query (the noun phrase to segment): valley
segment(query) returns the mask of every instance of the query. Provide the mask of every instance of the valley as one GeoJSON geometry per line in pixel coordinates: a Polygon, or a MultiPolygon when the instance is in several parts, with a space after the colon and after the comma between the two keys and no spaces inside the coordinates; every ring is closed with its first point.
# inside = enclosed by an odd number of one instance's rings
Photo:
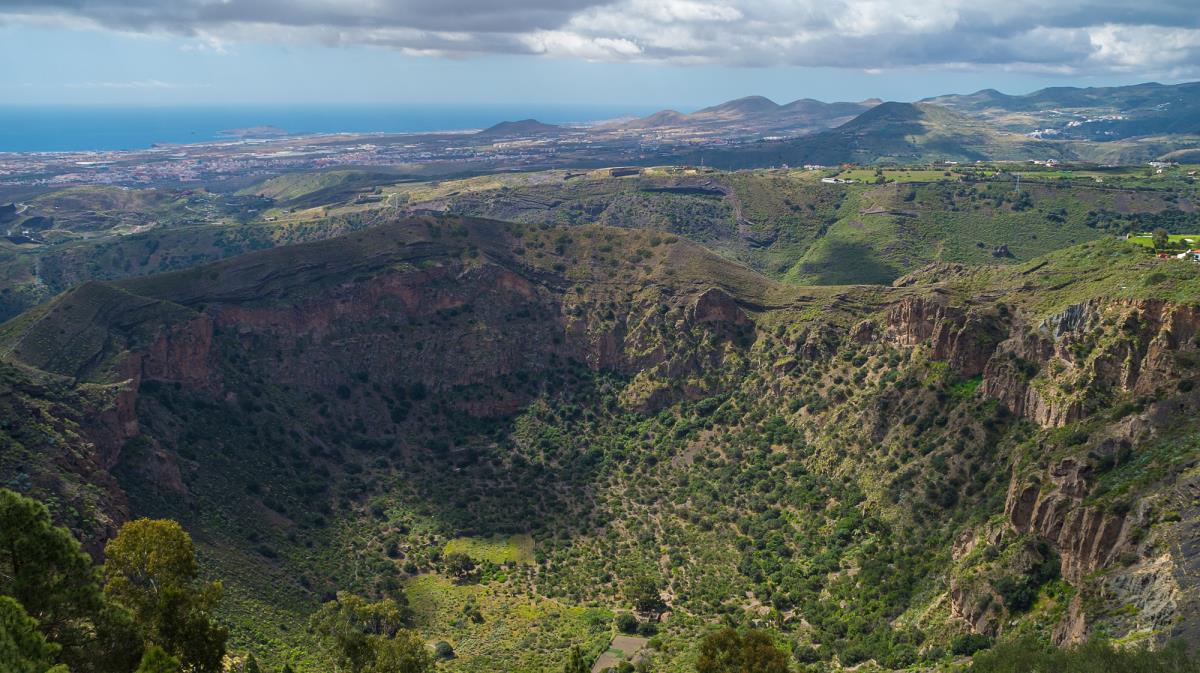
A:
{"type": "Polygon", "coordinates": [[[1176,235],[1200,231],[1197,186],[1188,164],[1157,173],[1136,168],[1098,169],[998,163],[982,165],[943,165],[912,169],[784,169],[728,172],[694,167],[534,171],[442,180],[410,180],[368,169],[295,174],[267,179],[230,194],[198,189],[79,187],[49,192],[24,203],[7,225],[10,237],[0,241],[0,318],[9,318],[83,281],[115,279],[176,269],[268,247],[330,237],[410,215],[464,215],[533,224],[579,225],[593,223],[680,235],[776,280],[806,284],[887,283],[932,261],[1011,264],[1105,235],[1141,234],[1161,225],[1176,235]]]}
{"type": "Polygon", "coordinates": [[[180,520],[195,538],[203,565],[226,585],[221,617],[231,626],[231,647],[298,670],[320,670],[322,659],[298,624],[338,590],[407,601],[417,633],[454,649],[445,670],[560,670],[567,642],[595,656],[606,648],[619,614],[636,614],[632,629],[650,639],[643,660],[657,671],[692,671],[697,640],[712,622],[768,627],[794,659],[845,667],[869,660],[886,669],[943,663],[966,634],[1041,633],[1062,643],[1096,632],[1133,640],[1191,636],[1195,447],[1189,422],[1199,402],[1190,384],[1197,356],[1199,265],[1149,256],[1138,246],[1103,235],[1006,264],[926,260],[890,284],[806,285],[764,275],[666,229],[497,221],[450,215],[395,218],[323,240],[279,246],[177,271],[82,284],[0,327],[9,403],[37,414],[38,426],[7,426],[4,471],[94,545],[131,513],[180,520]]]}

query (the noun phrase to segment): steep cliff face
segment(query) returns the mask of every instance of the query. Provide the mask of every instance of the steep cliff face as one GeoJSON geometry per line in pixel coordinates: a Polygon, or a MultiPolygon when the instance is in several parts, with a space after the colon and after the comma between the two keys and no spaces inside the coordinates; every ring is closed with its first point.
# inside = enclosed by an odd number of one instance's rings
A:
{"type": "MultiPolygon", "coordinates": [[[[1157,300],[1088,300],[1040,322],[1034,330],[1003,342],[985,375],[983,389],[1042,426],[1060,426],[1107,411],[1119,400],[1133,398],[1146,410],[1101,430],[1086,441],[1087,456],[1069,456],[1051,462],[1041,475],[1014,475],[1005,504],[1006,516],[1015,531],[1035,533],[1053,544],[1062,558],[1062,575],[1074,585],[1139,606],[1140,622],[1125,629],[1170,630],[1172,598],[1152,598],[1157,594],[1174,597],[1178,592],[1176,574],[1161,569],[1186,565],[1186,561],[1175,554],[1161,555],[1144,538],[1154,523],[1147,500],[1128,502],[1116,511],[1087,503],[1097,487],[1097,465],[1117,463],[1158,440],[1160,434],[1196,413],[1197,399],[1190,391],[1197,356],[1195,339],[1200,321],[1200,308],[1157,300]],[[1031,367],[1040,371],[1035,379],[1027,376],[1031,367]]],[[[1061,641],[1076,642],[1086,637],[1096,617],[1087,615],[1082,598],[1076,598],[1054,634],[1061,641]]],[[[1162,541],[1174,534],[1189,535],[1195,520],[1158,530],[1154,538],[1162,541]]]]}
{"type": "MultiPolygon", "coordinates": [[[[1187,498],[1182,486],[1169,483],[1141,494],[1116,507],[1095,502],[1103,474],[1179,434],[1182,420],[1195,416],[1198,402],[1191,389],[1198,361],[1197,334],[1200,329],[1200,306],[1155,299],[1089,299],[1034,323],[1004,308],[1000,314],[961,308],[934,294],[906,297],[886,310],[883,339],[901,348],[923,347],[932,359],[944,361],[963,376],[980,375],[979,394],[998,401],[1017,415],[1044,429],[1027,459],[1014,461],[1003,513],[1011,535],[1033,535],[1049,544],[1060,560],[1060,575],[1081,592],[1070,600],[1053,634],[1059,643],[1084,640],[1098,620],[1121,632],[1167,633],[1179,627],[1178,614],[1186,588],[1196,583],[1179,570],[1190,563],[1178,548],[1163,554],[1170,540],[1191,537],[1197,522],[1192,518],[1164,526],[1156,521],[1154,512],[1160,499],[1187,498]],[[1095,613],[1096,602],[1137,605],[1137,619],[1095,613]],[[1052,429],[1082,423],[1091,430],[1056,436],[1052,429]]],[[[948,594],[952,613],[977,632],[992,633],[1000,628],[1005,612],[993,580],[952,580],[948,594]]],[[[862,343],[874,341],[875,327],[866,321],[852,329],[849,339],[862,343]]],[[[993,529],[991,545],[1004,545],[993,529]]]]}
{"type": "Polygon", "coordinates": [[[415,241],[396,248],[395,259],[372,248],[369,267],[353,256],[340,272],[323,249],[310,263],[289,257],[282,268],[253,258],[198,275],[132,282],[132,292],[94,282],[66,295],[14,338],[17,354],[34,353],[38,363],[81,381],[101,381],[112,390],[111,398],[86,425],[87,436],[94,442],[99,469],[112,470],[122,459],[122,449],[133,439],[147,440],[133,469],[177,492],[185,492],[178,458],[165,438],[147,435],[138,414],[144,385],[171,386],[223,403],[252,404],[244,387],[269,384],[310,396],[341,398],[370,433],[391,433],[397,416],[382,396],[347,396],[367,382],[387,390],[420,387],[470,416],[483,419],[503,418],[521,409],[541,391],[522,385],[575,363],[632,379],[627,396],[629,406],[644,411],[711,393],[723,383],[702,378],[705,372],[720,369],[753,334],[752,324],[731,294],[718,288],[666,282],[631,290],[621,283],[579,283],[567,279],[557,269],[512,258],[502,228],[480,227],[445,244],[422,240],[426,224],[396,232],[415,241]],[[74,331],[83,336],[56,345],[50,334],[74,331]],[[488,246],[494,256],[476,258],[478,247],[488,246]]]}
{"type": "MultiPolygon", "coordinates": [[[[900,346],[928,346],[932,358],[946,362],[965,377],[981,375],[981,392],[1005,404],[1012,412],[1044,427],[1058,427],[1080,420],[1120,394],[1153,395],[1165,386],[1186,377],[1195,366],[1196,336],[1200,329],[1200,306],[1167,301],[1093,298],[1034,323],[1009,315],[1007,306],[993,311],[981,306],[964,310],[936,293],[906,297],[888,308],[884,323],[885,340],[900,346]]],[[[864,343],[873,339],[871,323],[862,323],[851,337],[864,343]]]]}
{"type": "MultiPolygon", "coordinates": [[[[1129,533],[1132,527],[1127,515],[1107,513],[1096,508],[1081,506],[1081,496],[1070,496],[1060,485],[1044,493],[1039,486],[1018,487],[1014,480],[1006,505],[1006,514],[1012,527],[1019,532],[1033,532],[1052,543],[1059,552],[1062,559],[1061,572],[1066,579],[1074,584],[1080,584],[1086,575],[1110,564],[1121,551],[1129,547],[1129,533]]],[[[1066,460],[1049,470],[1052,478],[1057,478],[1063,471],[1072,469],[1064,464],[1074,464],[1074,460],[1066,460]]]]}
{"type": "Polygon", "coordinates": [[[894,344],[911,347],[927,342],[933,359],[947,362],[954,370],[967,377],[975,376],[983,372],[1003,334],[1004,325],[995,313],[980,309],[968,311],[947,305],[945,300],[935,295],[907,297],[890,307],[887,314],[887,336],[894,344]]]}
{"type": "Polygon", "coordinates": [[[1200,326],[1200,307],[1155,300],[1112,300],[1094,299],[1072,306],[1029,329],[1016,328],[998,348],[984,370],[983,391],[1043,427],[1060,426],[1082,419],[1119,394],[1149,395],[1185,375],[1194,364],[1188,359],[1195,350],[1195,337],[1200,326]]]}
{"type": "Polygon", "coordinates": [[[213,321],[207,316],[201,315],[191,319],[163,326],[143,350],[127,351],[113,367],[113,401],[98,412],[93,422],[89,424],[89,435],[98,448],[101,466],[107,470],[117,465],[123,445],[140,434],[136,407],[138,390],[143,381],[177,384],[214,390],[219,386],[219,377],[216,372],[213,351],[213,321]]]}

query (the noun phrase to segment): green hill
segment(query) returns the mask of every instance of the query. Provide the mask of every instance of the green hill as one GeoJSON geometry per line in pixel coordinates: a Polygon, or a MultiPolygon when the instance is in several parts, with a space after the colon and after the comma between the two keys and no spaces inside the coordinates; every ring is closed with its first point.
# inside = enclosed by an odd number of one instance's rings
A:
{"type": "Polygon", "coordinates": [[[324,171],[288,173],[240,190],[239,194],[266,197],[272,199],[278,207],[297,209],[310,208],[346,200],[362,193],[371,193],[378,185],[392,184],[404,180],[403,176],[392,172],[350,169],[324,171]]]}
{"type": "Polygon", "coordinates": [[[619,124],[624,129],[657,129],[674,128],[695,129],[706,128],[736,135],[745,135],[752,132],[763,133],[810,133],[834,127],[870,108],[876,101],[826,103],[811,99],[802,99],[783,105],[761,96],[747,96],[685,114],[672,110],[663,110],[648,116],[619,124]]]}
{"type": "Polygon", "coordinates": [[[1087,166],[1045,170],[1038,167],[958,165],[844,171],[771,170],[728,172],[651,168],[636,176],[615,178],[607,171],[546,171],[417,183],[389,173],[353,171],[294,174],[271,179],[240,196],[194,193],[70,190],[45,194],[28,210],[53,221],[52,227],[39,233],[42,243],[19,245],[0,239],[0,319],[7,319],[78,284],[177,270],[268,247],[327,238],[394,220],[406,213],[450,213],[534,224],[600,224],[680,235],[772,278],[819,284],[885,282],[929,262],[1014,263],[1106,233],[1122,234],[1166,226],[1177,234],[1200,230],[1190,185],[1182,171],[1148,177],[1136,169],[1099,170],[1087,166]],[[853,184],[825,184],[820,179],[831,175],[853,180],[853,184]],[[1020,169],[1025,186],[1018,201],[1014,173],[1020,169]],[[159,204],[147,213],[138,203],[159,204]],[[1008,255],[992,255],[1003,245],[1008,255]]]}

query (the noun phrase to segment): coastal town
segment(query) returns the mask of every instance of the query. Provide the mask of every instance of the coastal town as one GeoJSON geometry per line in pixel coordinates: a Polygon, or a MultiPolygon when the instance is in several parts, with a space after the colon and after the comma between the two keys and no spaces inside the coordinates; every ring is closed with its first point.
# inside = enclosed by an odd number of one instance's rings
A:
{"type": "Polygon", "coordinates": [[[368,166],[421,177],[507,170],[534,170],[568,165],[587,166],[666,163],[673,156],[710,147],[727,147],[747,140],[698,132],[694,134],[625,129],[616,127],[544,127],[529,132],[518,126],[509,131],[474,130],[428,134],[324,134],[260,138],[240,138],[193,144],[157,145],[145,149],[56,152],[0,152],[0,188],[53,188],[77,185],[164,186],[173,187],[254,179],[300,170],[319,170],[339,167],[368,166]]]}

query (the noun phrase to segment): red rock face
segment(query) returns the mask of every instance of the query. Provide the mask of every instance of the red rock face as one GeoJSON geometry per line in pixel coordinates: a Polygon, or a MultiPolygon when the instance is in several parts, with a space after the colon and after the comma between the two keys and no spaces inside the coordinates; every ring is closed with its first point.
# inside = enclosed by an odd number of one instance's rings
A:
{"type": "Polygon", "coordinates": [[[750,321],[737,304],[735,299],[723,290],[716,288],[710,288],[702,293],[695,301],[692,310],[692,319],[695,324],[716,323],[735,325],[745,325],[750,321]]]}
{"type": "MultiPolygon", "coordinates": [[[[571,359],[631,376],[647,370],[664,379],[684,378],[705,368],[719,366],[726,352],[722,341],[751,323],[731,295],[714,288],[694,297],[620,297],[602,290],[588,295],[590,309],[578,312],[567,310],[561,290],[496,264],[400,270],[328,288],[291,302],[231,302],[211,304],[200,317],[164,329],[148,346],[125,357],[117,367],[126,384],[93,430],[107,466],[115,465],[122,445],[138,434],[137,387],[149,380],[205,390],[219,398],[228,394],[221,372],[231,355],[275,384],[327,393],[342,385],[353,385],[351,374],[364,374],[379,383],[421,383],[432,391],[487,384],[508,375],[544,373],[571,359]],[[676,320],[675,339],[663,340],[660,329],[662,320],[676,320]],[[666,319],[660,311],[665,300],[673,317],[666,319]],[[597,304],[613,308],[599,311],[597,304]]],[[[482,398],[462,397],[455,403],[469,416],[488,417],[511,415],[527,402],[520,394],[490,393],[482,398]]],[[[705,391],[667,387],[646,402],[655,407],[682,397],[705,395],[705,391]]]]}
{"type": "Polygon", "coordinates": [[[215,388],[220,384],[212,361],[213,323],[208,316],[202,315],[193,320],[173,326],[156,338],[148,349],[140,355],[141,379],[181,384],[199,388],[215,388]]]}
{"type": "Polygon", "coordinates": [[[969,377],[982,373],[1001,336],[1000,328],[993,319],[982,314],[970,313],[946,305],[935,298],[915,297],[906,298],[891,307],[887,315],[887,338],[894,344],[911,347],[927,342],[933,359],[947,362],[956,372],[969,377]]]}
{"type": "MultiPolygon", "coordinates": [[[[556,350],[545,335],[557,325],[554,319],[541,326],[524,341],[503,338],[509,328],[504,325],[504,316],[520,313],[527,305],[539,302],[538,290],[530,281],[499,267],[487,266],[456,273],[449,267],[406,273],[385,274],[363,282],[349,284],[289,305],[224,305],[211,308],[217,330],[241,346],[243,353],[270,370],[275,382],[315,389],[330,388],[346,381],[348,363],[381,379],[421,380],[434,389],[470,384],[519,370],[556,350]],[[430,323],[443,313],[469,310],[481,317],[477,329],[434,330],[409,327],[410,323],[430,323]],[[294,354],[303,345],[303,354],[275,358],[273,365],[261,361],[259,350],[265,348],[294,354]],[[496,322],[495,330],[482,327],[496,322]]],[[[471,409],[482,413],[484,405],[474,404],[471,409]]]]}
{"type": "Polygon", "coordinates": [[[89,435],[98,447],[101,465],[107,470],[115,466],[120,456],[121,447],[139,433],[136,405],[138,388],[144,380],[152,380],[214,390],[220,386],[213,357],[213,322],[206,316],[202,315],[192,320],[165,327],[145,350],[128,354],[115,366],[119,382],[112,404],[96,415],[89,427],[89,435]]]}
{"type": "Polygon", "coordinates": [[[120,455],[120,450],[126,442],[137,435],[139,427],[136,412],[137,389],[141,382],[140,359],[137,355],[124,359],[118,366],[117,370],[124,380],[117,387],[117,391],[111,404],[96,414],[87,429],[88,436],[96,445],[100,465],[106,470],[115,466],[120,455]]]}

